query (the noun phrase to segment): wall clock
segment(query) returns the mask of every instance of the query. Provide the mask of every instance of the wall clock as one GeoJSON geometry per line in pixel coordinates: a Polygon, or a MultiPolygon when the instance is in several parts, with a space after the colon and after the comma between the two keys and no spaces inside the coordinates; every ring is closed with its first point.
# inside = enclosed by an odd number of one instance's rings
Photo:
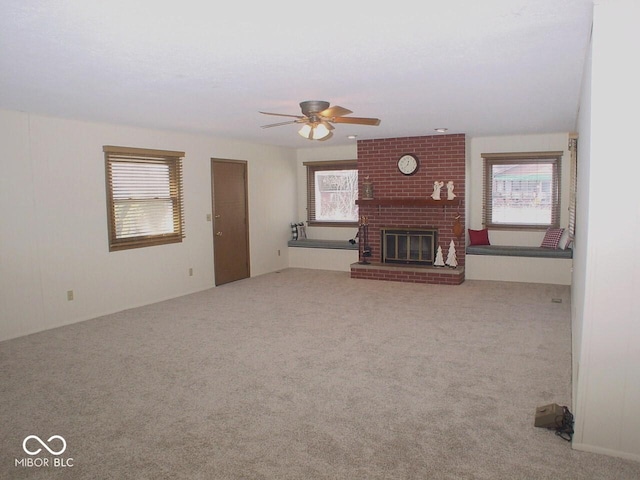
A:
{"type": "Polygon", "coordinates": [[[402,154],[396,163],[400,172],[405,175],[411,175],[415,173],[418,169],[419,164],[418,159],[415,155],[411,154],[402,154]]]}

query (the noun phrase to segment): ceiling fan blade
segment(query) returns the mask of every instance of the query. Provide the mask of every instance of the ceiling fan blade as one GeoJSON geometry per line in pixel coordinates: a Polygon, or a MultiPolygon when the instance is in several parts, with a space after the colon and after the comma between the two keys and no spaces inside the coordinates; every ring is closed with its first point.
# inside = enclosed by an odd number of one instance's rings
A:
{"type": "Polygon", "coordinates": [[[336,117],[330,120],[335,123],[356,124],[376,126],[380,124],[380,119],[374,118],[352,117],[336,117]]]}
{"type": "Polygon", "coordinates": [[[280,116],[291,117],[301,119],[306,117],[300,115],[296,115],[284,114],[267,112],[259,111],[259,113],[269,115],[280,116]]]}
{"type": "Polygon", "coordinates": [[[328,108],[320,112],[319,111],[319,115],[326,117],[334,117],[346,115],[353,113],[352,111],[340,106],[334,106],[329,108],[328,108]]]}
{"type": "Polygon", "coordinates": [[[298,120],[294,120],[290,121],[282,122],[271,124],[261,126],[261,128],[268,128],[273,127],[286,125],[291,124],[300,123],[300,121],[298,120]]]}

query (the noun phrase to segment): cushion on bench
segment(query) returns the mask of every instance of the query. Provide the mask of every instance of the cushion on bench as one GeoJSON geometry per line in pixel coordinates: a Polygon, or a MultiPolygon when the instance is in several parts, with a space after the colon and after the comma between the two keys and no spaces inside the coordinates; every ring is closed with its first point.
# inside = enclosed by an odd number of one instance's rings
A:
{"type": "Polygon", "coordinates": [[[572,249],[554,249],[539,247],[515,246],[489,245],[471,245],[466,247],[466,254],[473,255],[515,256],[520,257],[553,258],[572,258],[572,249]]]}
{"type": "Polygon", "coordinates": [[[358,250],[358,243],[353,244],[346,240],[332,240],[312,239],[306,238],[308,239],[288,240],[288,247],[318,248],[331,249],[335,249],[358,250]]]}

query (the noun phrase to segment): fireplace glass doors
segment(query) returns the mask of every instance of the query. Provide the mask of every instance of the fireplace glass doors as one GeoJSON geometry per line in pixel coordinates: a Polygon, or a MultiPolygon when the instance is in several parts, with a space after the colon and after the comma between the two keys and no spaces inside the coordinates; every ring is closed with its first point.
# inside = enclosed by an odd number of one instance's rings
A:
{"type": "Polygon", "coordinates": [[[435,250],[437,243],[437,229],[413,229],[384,228],[381,230],[382,240],[382,263],[389,263],[422,265],[433,265],[435,257],[435,250]]]}

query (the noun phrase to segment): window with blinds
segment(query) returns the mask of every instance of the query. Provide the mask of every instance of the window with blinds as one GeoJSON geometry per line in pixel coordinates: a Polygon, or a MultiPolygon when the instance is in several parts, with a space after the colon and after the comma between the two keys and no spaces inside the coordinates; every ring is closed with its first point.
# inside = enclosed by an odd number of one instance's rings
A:
{"type": "Polygon", "coordinates": [[[492,228],[539,228],[558,227],[560,220],[560,177],[562,152],[531,152],[527,153],[482,153],[484,161],[483,208],[483,225],[492,228]]]}
{"type": "Polygon", "coordinates": [[[358,196],[358,178],[357,161],[326,161],[322,162],[307,162],[303,163],[307,168],[307,219],[309,225],[324,226],[357,226],[358,220],[358,207],[356,203],[358,196]]]}
{"type": "Polygon", "coordinates": [[[569,218],[568,227],[570,239],[573,240],[575,235],[576,215],[577,189],[577,160],[578,138],[577,134],[571,134],[569,138],[569,143],[570,159],[571,163],[570,167],[570,181],[569,204],[569,218]]]}
{"type": "Polygon", "coordinates": [[[184,152],[153,150],[126,147],[104,146],[103,150],[105,154],[109,244],[110,251],[181,242],[184,237],[184,221],[182,183],[182,159],[184,152]]]}

